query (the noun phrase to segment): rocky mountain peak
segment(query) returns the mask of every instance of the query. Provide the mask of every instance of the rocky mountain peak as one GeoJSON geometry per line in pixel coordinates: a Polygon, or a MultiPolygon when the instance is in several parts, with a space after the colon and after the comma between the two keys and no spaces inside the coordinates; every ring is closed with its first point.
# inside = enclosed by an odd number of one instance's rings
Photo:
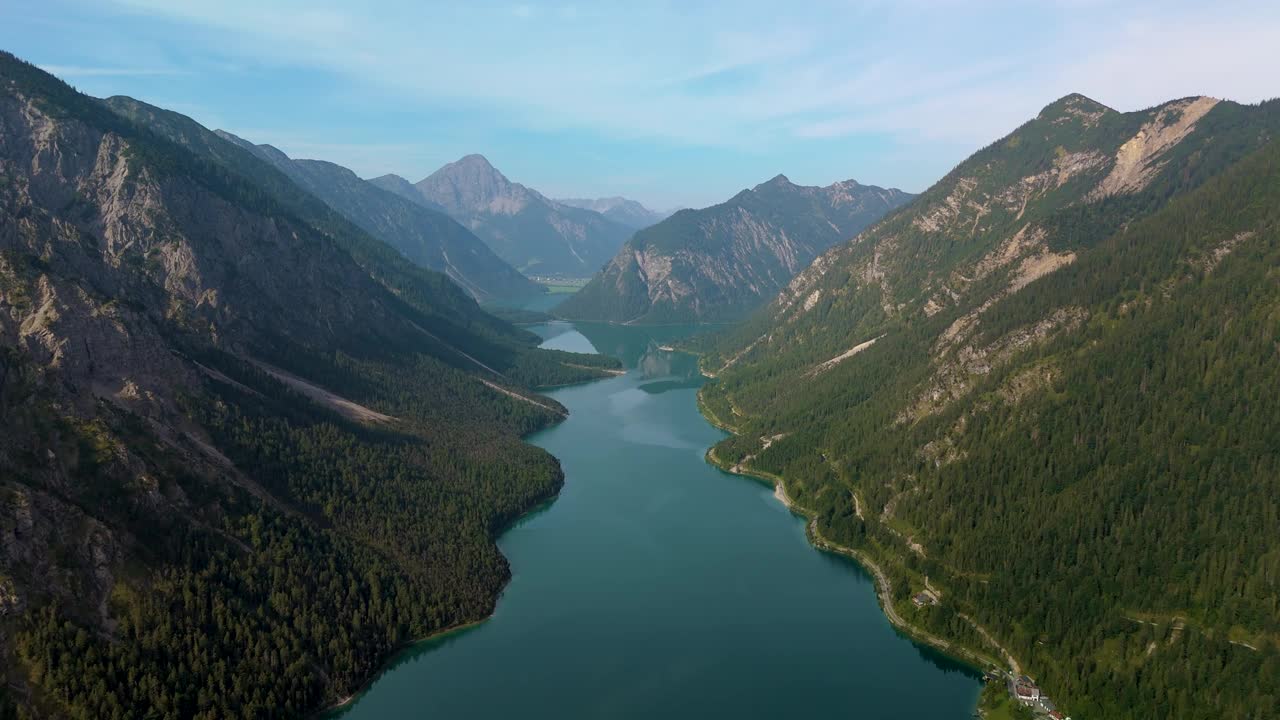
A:
{"type": "Polygon", "coordinates": [[[908,193],[847,181],[824,188],[794,185],[785,175],[779,175],[718,205],[696,210],[684,210],[636,233],[618,255],[578,293],[556,309],[563,318],[636,323],[721,322],[739,319],[784,287],[797,273],[834,244],[849,239],[914,197],[908,193]]]}
{"type": "Polygon", "coordinates": [[[1060,123],[1074,119],[1078,120],[1087,125],[1091,125],[1104,115],[1117,112],[1111,108],[1096,101],[1080,93],[1073,93],[1063,97],[1044,107],[1037,117],[1037,120],[1060,123]]]}
{"type": "Polygon", "coordinates": [[[492,170],[496,170],[483,154],[477,153],[468,153],[453,164],[464,165],[474,165],[486,167],[492,170]]]}
{"type": "Polygon", "coordinates": [[[504,260],[523,271],[555,276],[582,277],[604,264],[631,234],[633,226],[612,219],[594,210],[577,207],[549,199],[534,189],[508,179],[482,155],[470,154],[446,165],[414,185],[412,198],[404,186],[386,177],[373,180],[374,184],[446,213],[478,235],[504,260]]]}
{"type": "Polygon", "coordinates": [[[499,185],[508,185],[512,183],[481,154],[469,154],[452,163],[447,164],[432,175],[449,175],[456,178],[481,179],[499,185]]]}
{"type": "Polygon", "coordinates": [[[783,188],[794,187],[794,185],[785,174],[780,173],[769,180],[756,186],[754,189],[759,190],[771,188],[783,188]]]}
{"type": "Polygon", "coordinates": [[[670,215],[670,213],[652,210],[637,201],[619,196],[597,198],[573,198],[559,199],[554,202],[561,205],[598,212],[608,219],[632,229],[639,229],[653,225],[670,215]]]}
{"type": "Polygon", "coordinates": [[[862,186],[856,179],[848,179],[841,181],[837,181],[826,187],[825,190],[834,191],[851,191],[862,186]]]}
{"type": "Polygon", "coordinates": [[[511,196],[523,194],[524,188],[511,182],[481,154],[471,154],[444,166],[416,184],[420,192],[427,198],[451,211],[467,212],[485,208],[500,200],[510,200],[511,196]]]}

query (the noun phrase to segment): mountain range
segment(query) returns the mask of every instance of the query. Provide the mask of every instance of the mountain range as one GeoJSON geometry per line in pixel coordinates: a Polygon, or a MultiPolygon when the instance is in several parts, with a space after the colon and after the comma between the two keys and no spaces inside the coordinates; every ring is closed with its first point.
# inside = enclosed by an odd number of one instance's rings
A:
{"type": "Polygon", "coordinates": [[[1280,393],[1280,282],[1280,101],[1249,106],[1205,97],[1182,98],[1139,112],[1120,113],[1079,94],[1051,103],[1035,118],[973,155],[907,206],[822,255],[744,324],[695,344],[714,382],[700,392],[705,412],[737,434],[713,448],[709,457],[726,467],[780,481],[820,542],[841,544],[882,572],[897,613],[922,631],[1000,659],[991,662],[1026,673],[1075,717],[1251,718],[1276,714],[1280,639],[1280,518],[1280,393]],[[907,601],[927,589],[930,603],[907,601]]]}
{"type": "Polygon", "coordinates": [[[614,221],[595,211],[558,203],[523,185],[510,181],[481,155],[473,154],[446,165],[415,184],[395,175],[387,175],[370,180],[377,186],[430,208],[445,211],[483,239],[497,255],[527,275],[557,277],[588,277],[608,261],[632,232],[632,227],[614,221]]]}
{"type": "MultiPolygon", "coordinates": [[[[624,323],[718,323],[683,346],[700,357],[699,408],[729,435],[705,454],[722,469],[775,482],[817,546],[854,557],[873,575],[888,616],[911,635],[976,663],[1029,675],[1074,717],[1259,720],[1280,715],[1280,100],[1248,105],[1206,97],[1184,97],[1136,112],[1119,112],[1080,94],[1067,95],[968,158],[920,195],[847,181],[805,188],[780,175],[713,207],[661,215],[624,199],[554,200],[506,178],[478,154],[465,157],[415,184],[393,174],[368,181],[333,163],[297,159],[128,97],[90,98],[38,68],[0,51],[0,718],[309,716],[356,693],[399,647],[490,615],[510,572],[493,536],[562,487],[559,461],[520,439],[565,418],[566,408],[537,390],[615,375],[616,359],[539,348],[540,340],[479,306],[540,291],[524,274],[593,279],[555,312],[570,319],[624,323]]],[[[1008,700],[1003,680],[982,693],[1008,700]]]]}
{"type": "Polygon", "coordinates": [[[659,223],[635,233],[608,265],[581,290],[556,309],[558,315],[573,319],[637,323],[716,322],[738,319],[771,297],[824,250],[851,237],[915,196],[899,190],[863,185],[851,180],[821,188],[794,185],[782,174],[769,181],[743,191],[724,203],[700,210],[682,210],[659,223]]]}
{"type": "Polygon", "coordinates": [[[210,131],[185,116],[126,97],[117,96],[104,100],[110,108],[191,149],[258,182],[282,185],[286,178],[312,202],[317,198],[368,234],[391,245],[416,264],[444,273],[479,301],[485,302],[526,297],[541,292],[541,288],[502,261],[478,238],[446,214],[400,198],[356,177],[350,170],[326,161],[292,160],[273,146],[253,144],[223,131],[210,131]]]}
{"type": "MultiPolygon", "coordinates": [[[[394,649],[413,639],[487,616],[510,572],[492,539],[497,529],[557,492],[563,476],[555,459],[519,438],[564,418],[565,408],[531,389],[605,376],[619,363],[602,357],[536,349],[539,338],[487,314],[449,278],[408,259],[244,148],[172,114],[124,99],[96,100],[6,53],[0,53],[0,428],[0,717],[22,711],[52,717],[137,717],[143,710],[171,717],[305,716],[356,691],[394,649]]],[[[342,174],[321,166],[323,179],[342,174]]]]}
{"type": "Polygon", "coordinates": [[[397,248],[415,262],[446,274],[479,301],[510,300],[537,294],[543,290],[502,260],[480,239],[445,213],[413,202],[361,179],[348,169],[329,162],[316,160],[295,160],[271,145],[256,145],[219,130],[221,136],[242,146],[276,167],[302,188],[322,199],[345,217],[372,235],[397,248]]]}
{"type": "Polygon", "coordinates": [[[651,210],[637,201],[615,196],[614,197],[590,199],[557,199],[558,204],[594,211],[619,224],[634,230],[638,230],[657,223],[674,213],[651,210]]]}

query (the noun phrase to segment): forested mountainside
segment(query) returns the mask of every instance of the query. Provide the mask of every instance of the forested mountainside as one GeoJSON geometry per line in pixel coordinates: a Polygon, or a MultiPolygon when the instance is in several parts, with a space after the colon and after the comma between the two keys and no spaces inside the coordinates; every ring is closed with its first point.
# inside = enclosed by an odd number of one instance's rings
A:
{"type": "Polygon", "coordinates": [[[1071,716],[1091,718],[1280,718],[1280,394],[1280,142],[1280,102],[1249,106],[1203,98],[1180,99],[1142,112],[1119,113],[1075,94],[1050,105],[1035,119],[968,159],[908,207],[820,258],[744,327],[703,344],[704,368],[719,378],[701,394],[707,412],[740,433],[713,449],[715,459],[785,479],[790,497],[815,513],[820,534],[868,553],[890,568],[900,612],[928,630],[983,647],[970,620],[988,629],[1071,716]],[[926,584],[941,593],[941,605],[916,609],[903,601],[926,584]]]}
{"type": "Polygon", "coordinates": [[[569,318],[597,321],[660,323],[700,321],[713,322],[739,319],[772,297],[821,252],[851,237],[914,197],[909,193],[846,181],[822,188],[795,185],[782,174],[719,205],[699,210],[682,210],[660,223],[637,233],[586,287],[557,308],[557,313],[569,318]]]}
{"type": "Polygon", "coordinates": [[[482,156],[473,154],[445,166],[414,185],[393,174],[371,180],[375,185],[433,208],[441,208],[479,236],[503,259],[525,273],[538,276],[587,277],[599,270],[614,254],[631,233],[631,228],[608,219],[594,211],[560,204],[525,186],[509,180],[482,156]]]}
{"type": "Polygon", "coordinates": [[[441,211],[433,210],[385,191],[361,179],[348,169],[325,161],[293,160],[274,147],[254,144],[225,132],[209,130],[185,116],[120,95],[106,100],[108,107],[157,133],[221,163],[254,181],[281,172],[298,188],[319,199],[360,229],[392,246],[418,265],[444,273],[481,303],[528,296],[543,290],[495,255],[479,238],[441,211]],[[241,157],[246,152],[254,157],[241,157]]]}
{"type": "Polygon", "coordinates": [[[0,713],[79,718],[300,716],[352,693],[401,643],[488,614],[509,572],[492,539],[498,528],[556,492],[562,479],[556,460],[518,438],[563,417],[564,408],[528,388],[600,376],[617,362],[594,356],[536,350],[534,337],[486,314],[446,277],[415,265],[335,214],[276,171],[254,177],[263,163],[199,134],[173,142],[8,54],[0,54],[0,428],[0,713]]]}
{"type": "Polygon", "coordinates": [[[638,230],[653,225],[669,216],[671,212],[662,212],[649,209],[637,201],[615,196],[613,197],[588,199],[584,198],[564,199],[557,199],[556,203],[598,212],[608,219],[631,229],[638,230]]]}

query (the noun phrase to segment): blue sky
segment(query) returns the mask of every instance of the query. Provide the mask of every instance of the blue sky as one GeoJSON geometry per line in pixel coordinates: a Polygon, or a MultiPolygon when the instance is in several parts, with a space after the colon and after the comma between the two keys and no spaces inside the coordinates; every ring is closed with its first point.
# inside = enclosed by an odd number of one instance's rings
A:
{"type": "Polygon", "coordinates": [[[1202,93],[1251,103],[1280,94],[1280,2],[1125,2],[1102,0],[787,2],[424,2],[353,3],[324,0],[92,0],[0,0],[0,45],[96,96],[125,94],[190,115],[205,125],[278,146],[293,156],[333,160],[367,177],[393,171],[415,181],[466,153],[481,152],[510,177],[555,197],[625,195],[655,207],[708,205],[781,172],[800,184],[825,184],[847,178],[919,192],[976,149],[1014,128],[1057,97],[1076,91],[1121,110],[1139,109],[1172,98],[1202,93]]]}

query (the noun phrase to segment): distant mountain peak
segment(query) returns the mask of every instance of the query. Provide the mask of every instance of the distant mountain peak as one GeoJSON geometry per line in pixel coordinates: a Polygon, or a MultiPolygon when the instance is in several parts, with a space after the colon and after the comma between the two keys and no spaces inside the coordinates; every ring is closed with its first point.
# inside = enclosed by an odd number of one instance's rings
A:
{"type": "Polygon", "coordinates": [[[463,175],[478,176],[486,176],[503,184],[511,183],[484,155],[473,153],[464,156],[456,161],[447,164],[435,172],[431,177],[439,175],[444,176],[448,175],[455,176],[463,175]]]}
{"type": "MultiPolygon", "coordinates": [[[[419,198],[441,208],[481,237],[501,257],[523,271],[542,274],[581,277],[589,274],[605,263],[630,235],[632,228],[596,212],[553,201],[532,188],[509,180],[481,154],[470,154],[446,165],[414,185],[419,198]]],[[[403,189],[380,180],[377,184],[402,194],[403,189]]]]}
{"type": "Polygon", "coordinates": [[[1087,124],[1092,124],[1104,115],[1117,112],[1115,110],[1080,93],[1071,93],[1044,107],[1036,119],[1059,122],[1073,118],[1079,119],[1087,124]]]}
{"type": "Polygon", "coordinates": [[[426,197],[452,212],[469,212],[498,203],[506,212],[516,212],[527,204],[526,196],[531,192],[522,186],[511,182],[481,154],[470,154],[444,166],[416,184],[419,191],[426,197]]]}
{"type": "Polygon", "coordinates": [[[653,210],[636,201],[620,196],[610,196],[598,198],[568,198],[554,200],[561,205],[593,211],[601,214],[608,219],[632,229],[639,229],[655,224],[672,214],[653,210]]]}
{"type": "Polygon", "coordinates": [[[483,154],[475,153],[470,153],[455,161],[454,165],[475,165],[485,167],[494,170],[493,166],[483,154]]]}
{"type": "Polygon", "coordinates": [[[848,240],[915,196],[900,191],[847,181],[824,188],[794,185],[785,175],[779,175],[749,190],[743,190],[727,201],[704,209],[680,211],[655,225],[638,231],[600,273],[555,311],[566,318],[600,321],[649,323],[733,321],[741,318],[782,288],[813,259],[836,243],[848,240]]]}
{"type": "Polygon", "coordinates": [[[446,212],[444,208],[424,197],[415,185],[402,176],[393,173],[389,173],[384,175],[366,180],[371,184],[384,190],[395,194],[407,200],[439,212],[446,212]]]}

